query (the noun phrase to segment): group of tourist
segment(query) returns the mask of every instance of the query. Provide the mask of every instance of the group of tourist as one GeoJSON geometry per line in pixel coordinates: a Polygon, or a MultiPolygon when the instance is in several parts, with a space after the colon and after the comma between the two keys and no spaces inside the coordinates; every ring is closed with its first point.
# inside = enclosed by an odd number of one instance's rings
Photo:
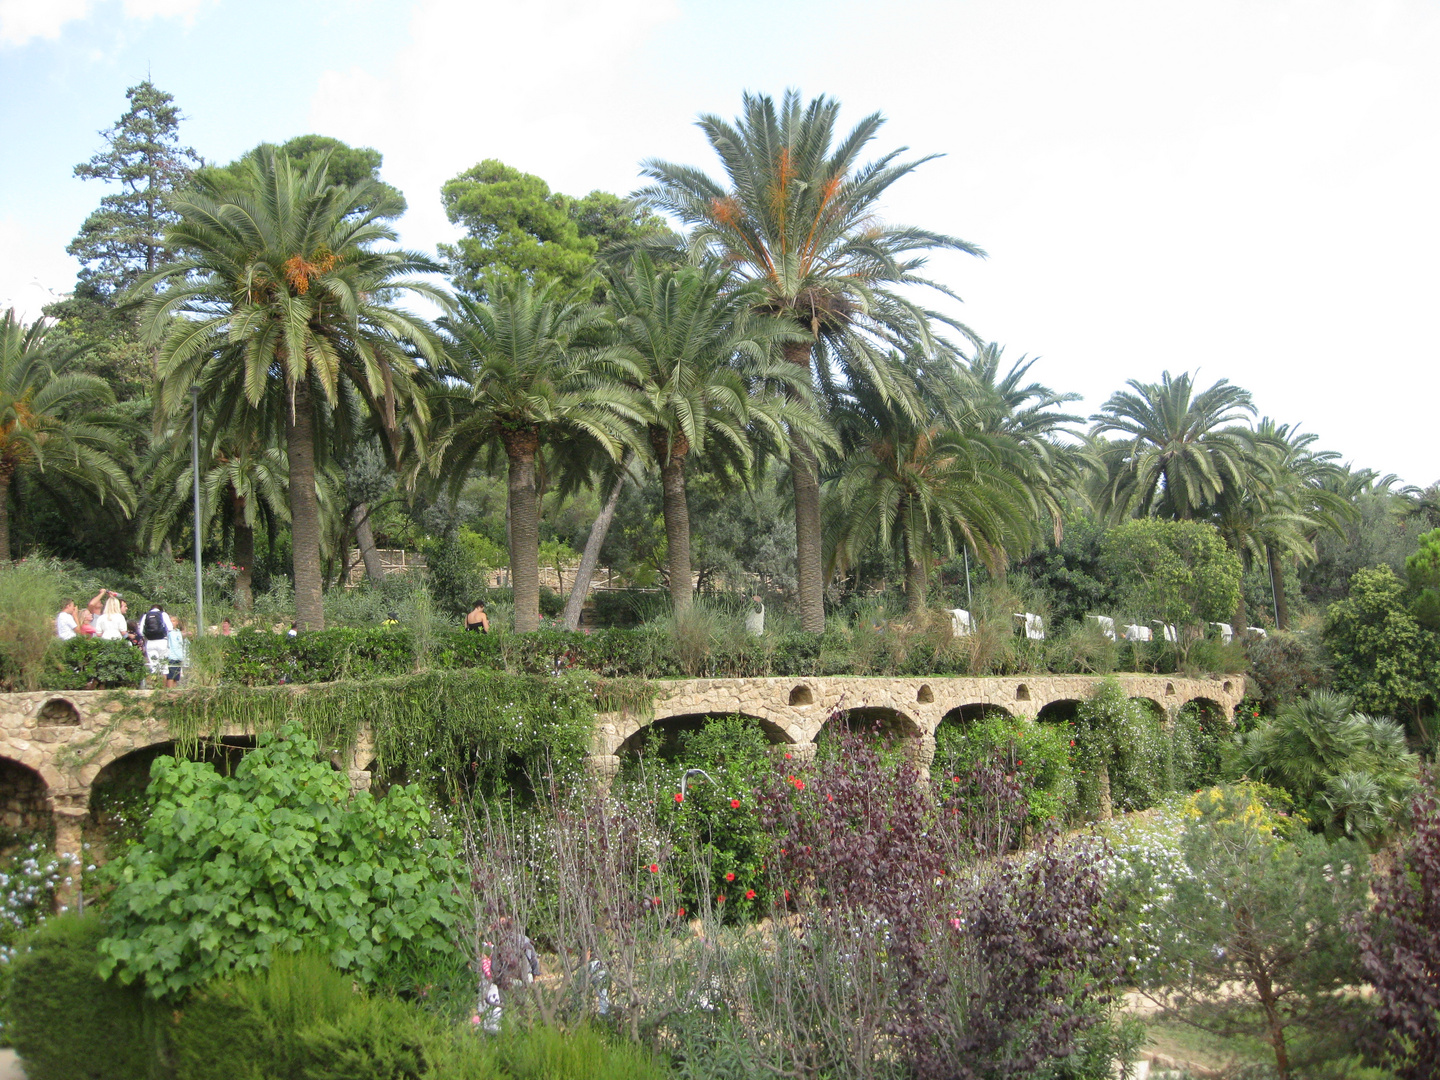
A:
{"type": "Polygon", "coordinates": [[[119,593],[103,589],[87,603],[84,611],[78,611],[74,600],[66,600],[55,620],[56,637],[63,641],[79,637],[92,637],[104,640],[125,640],[144,651],[148,669],[153,676],[163,677],[168,688],[178,685],[187,660],[187,649],[182,621],[171,617],[158,602],[137,621],[128,620],[128,605],[119,593]]]}

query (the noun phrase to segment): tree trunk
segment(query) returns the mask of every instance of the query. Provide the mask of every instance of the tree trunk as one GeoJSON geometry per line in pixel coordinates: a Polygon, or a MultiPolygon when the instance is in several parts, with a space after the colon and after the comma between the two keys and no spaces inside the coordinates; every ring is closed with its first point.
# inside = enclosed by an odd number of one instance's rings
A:
{"type": "Polygon", "coordinates": [[[618,476],[589,534],[563,616],[563,628],[572,632],[578,628],[582,610],[600,556],[600,552],[618,506],[634,455],[633,451],[627,453],[618,476]]]}
{"type": "Polygon", "coordinates": [[[538,434],[532,427],[518,432],[506,432],[503,437],[509,463],[507,508],[509,525],[510,568],[514,610],[514,630],[518,633],[534,632],[539,626],[538,536],[539,517],[535,465],[539,442],[538,434]]]}
{"type": "Polygon", "coordinates": [[[1099,819],[1103,821],[1113,820],[1113,802],[1109,772],[1108,761],[1102,760],[1098,763],[1097,774],[1098,802],[1099,819]]]}
{"type": "Polygon", "coordinates": [[[303,379],[293,385],[293,412],[287,416],[287,449],[289,460],[289,496],[291,515],[296,620],[301,630],[324,630],[321,559],[321,527],[315,468],[314,423],[309,384],[303,379]]]}
{"type": "Polygon", "coordinates": [[[1284,586],[1283,569],[1278,552],[1274,546],[1267,545],[1267,555],[1276,609],[1277,630],[1288,630],[1289,626],[1288,603],[1284,586]]]}
{"type": "Polygon", "coordinates": [[[371,510],[367,504],[359,503],[352,512],[352,521],[358,547],[364,564],[367,580],[375,584],[383,581],[385,575],[383,563],[377,549],[369,519],[371,510]]]}
{"type": "Polygon", "coordinates": [[[1234,632],[1237,639],[1243,641],[1248,637],[1248,612],[1242,583],[1238,604],[1234,617],[1235,622],[1234,632]]]}
{"type": "Polygon", "coordinates": [[[908,612],[914,617],[923,613],[927,605],[928,575],[922,562],[906,557],[905,586],[908,612]]]}
{"type": "MultiPolygon", "coordinates": [[[[824,582],[822,566],[822,537],[817,458],[803,438],[792,431],[790,460],[795,504],[797,597],[802,631],[821,634],[824,629],[824,582]]],[[[783,345],[784,358],[788,361],[804,368],[809,374],[811,362],[811,347],[810,343],[793,342],[783,345]]]]}
{"type": "Polygon", "coordinates": [[[803,442],[792,434],[793,447],[790,457],[795,506],[797,557],[797,589],[802,631],[819,634],[824,631],[824,585],[822,567],[822,536],[817,458],[803,442]]]}
{"type": "Polygon", "coordinates": [[[243,517],[237,516],[234,523],[234,541],[233,548],[235,562],[238,568],[234,588],[236,608],[244,613],[250,611],[253,605],[254,530],[246,524],[243,517]]]}
{"type": "Polygon", "coordinates": [[[667,568],[673,613],[678,616],[689,610],[693,595],[690,555],[690,532],[684,474],[684,463],[689,444],[679,432],[669,439],[666,432],[651,429],[651,437],[657,458],[661,463],[662,505],[667,541],[667,568]]]}
{"type": "Polygon", "coordinates": [[[8,501],[14,468],[9,462],[0,462],[0,563],[8,563],[11,559],[10,551],[8,501]]]}

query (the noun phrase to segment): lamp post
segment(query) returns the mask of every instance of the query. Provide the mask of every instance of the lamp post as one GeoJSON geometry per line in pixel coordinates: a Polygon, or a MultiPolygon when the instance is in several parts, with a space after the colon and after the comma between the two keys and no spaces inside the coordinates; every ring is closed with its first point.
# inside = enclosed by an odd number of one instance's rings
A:
{"type": "Polygon", "coordinates": [[[201,556],[201,517],[200,494],[198,425],[198,384],[191,387],[192,405],[192,485],[194,520],[194,551],[197,636],[203,636],[205,628],[203,609],[203,586],[201,556]]]}

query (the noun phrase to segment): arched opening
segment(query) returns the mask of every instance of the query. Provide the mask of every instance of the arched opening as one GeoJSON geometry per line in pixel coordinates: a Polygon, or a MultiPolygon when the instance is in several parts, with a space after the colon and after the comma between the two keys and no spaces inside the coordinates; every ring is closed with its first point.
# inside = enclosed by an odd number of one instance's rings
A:
{"type": "Polygon", "coordinates": [[[8,854],[20,847],[32,843],[42,843],[47,849],[54,844],[54,821],[46,784],[38,772],[31,768],[7,758],[0,758],[0,854],[8,854]]]}
{"type": "Polygon", "coordinates": [[[779,725],[752,715],[720,712],[673,716],[657,719],[628,737],[615,752],[622,759],[622,769],[644,759],[678,760],[695,740],[710,725],[717,721],[732,721],[757,730],[769,745],[789,744],[793,742],[779,725]]]}
{"type": "Polygon", "coordinates": [[[1173,683],[1167,682],[1165,692],[1166,696],[1175,696],[1175,688],[1173,683]]]}
{"type": "Polygon", "coordinates": [[[994,716],[1001,716],[1008,717],[1013,714],[1007,709],[999,705],[991,703],[970,703],[949,710],[941,720],[941,725],[965,725],[994,716]]]}
{"type": "Polygon", "coordinates": [[[1141,696],[1133,696],[1129,700],[1139,703],[1148,714],[1162,723],[1168,719],[1168,713],[1164,706],[1152,698],[1141,696]]]}
{"type": "Polygon", "coordinates": [[[850,733],[866,737],[874,737],[891,746],[911,741],[918,746],[922,731],[913,719],[893,707],[863,706],[837,712],[827,719],[813,741],[818,745],[836,738],[844,733],[850,733]]]}
{"type": "Polygon", "coordinates": [[[1027,684],[1019,684],[1015,692],[1015,699],[1018,701],[1031,701],[1031,696],[1027,684]]]}
{"type": "Polygon", "coordinates": [[[813,692],[809,686],[801,684],[795,686],[789,693],[788,704],[793,707],[811,705],[814,701],[813,692]]]}
{"type": "Polygon", "coordinates": [[[1079,707],[1082,703],[1078,700],[1072,699],[1062,699],[1048,703],[1040,709],[1036,717],[1037,722],[1061,724],[1073,722],[1077,719],[1079,707]]]}
{"type": "MultiPolygon", "coordinates": [[[[154,762],[162,757],[176,757],[177,746],[172,740],[136,749],[111,761],[101,769],[90,785],[89,816],[86,826],[86,840],[96,846],[97,858],[103,858],[106,849],[141,837],[148,815],[148,805],[145,796],[154,762]]],[[[186,757],[209,764],[225,775],[231,775],[245,755],[255,747],[254,736],[225,736],[218,740],[199,740],[186,757]]]]}
{"type": "Polygon", "coordinates": [[[1223,683],[1222,691],[1228,694],[1233,692],[1232,682],[1228,680],[1223,683]]]}
{"type": "Polygon", "coordinates": [[[1233,733],[1234,725],[1223,707],[1213,699],[1200,697],[1187,702],[1177,710],[1171,742],[1176,761],[1177,787],[1192,790],[1221,780],[1223,752],[1233,733]]]}
{"type": "Polygon", "coordinates": [[[934,702],[934,695],[931,687],[927,684],[922,684],[917,691],[916,698],[917,703],[928,704],[934,702]]]}
{"type": "Polygon", "coordinates": [[[63,698],[51,698],[44,703],[37,712],[37,719],[43,726],[80,726],[81,718],[77,709],[74,704],[63,698]]]}

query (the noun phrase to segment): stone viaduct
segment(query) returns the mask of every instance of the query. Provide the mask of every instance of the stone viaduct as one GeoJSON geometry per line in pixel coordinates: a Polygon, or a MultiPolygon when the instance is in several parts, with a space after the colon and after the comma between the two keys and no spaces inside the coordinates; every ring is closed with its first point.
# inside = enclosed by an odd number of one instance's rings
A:
{"type": "MultiPolygon", "coordinates": [[[[911,739],[916,760],[927,764],[934,753],[936,729],[944,722],[963,722],[997,710],[1042,721],[1068,719],[1100,680],[1090,676],[1021,675],[991,678],[892,678],[822,677],[678,680],[661,682],[651,715],[600,714],[592,742],[592,766],[602,776],[613,775],[622,755],[646,727],[693,724],[711,716],[741,715],[758,721],[774,743],[794,745],[807,757],[826,723],[858,721],[875,724],[889,734],[911,739]]],[[[53,833],[56,853],[80,858],[96,784],[124,763],[142,764],[174,749],[169,731],[150,715],[145,703],[155,690],[0,693],[0,832],[9,837],[26,833],[53,833]]],[[[1199,702],[1230,717],[1245,693],[1244,678],[1187,679],[1176,676],[1117,675],[1128,696],[1145,700],[1166,717],[1191,701],[1199,702]]],[[[374,763],[370,734],[362,730],[356,744],[332,759],[335,767],[348,773],[355,788],[368,788],[374,763]]],[[[210,759],[238,756],[253,744],[253,733],[237,725],[204,746],[210,759]]]]}

